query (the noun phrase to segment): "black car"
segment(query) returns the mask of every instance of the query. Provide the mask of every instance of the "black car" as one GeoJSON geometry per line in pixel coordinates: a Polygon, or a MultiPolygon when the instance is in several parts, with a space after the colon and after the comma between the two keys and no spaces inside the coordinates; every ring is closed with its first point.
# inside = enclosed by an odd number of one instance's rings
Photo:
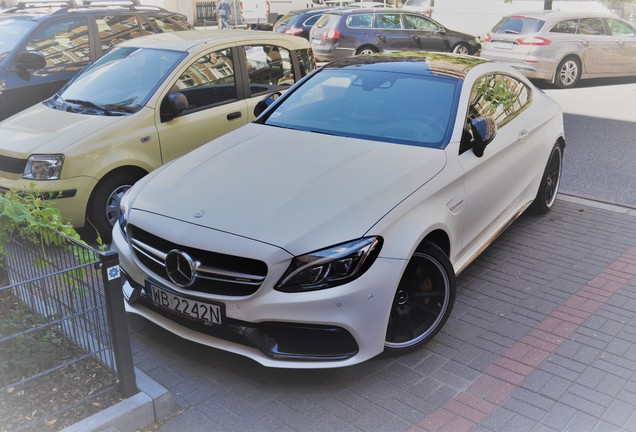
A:
{"type": "Polygon", "coordinates": [[[310,31],[310,41],[317,61],[329,61],[344,57],[381,52],[418,51],[451,52],[463,54],[475,54],[480,50],[480,43],[477,37],[448,29],[434,20],[424,15],[399,9],[371,9],[349,8],[326,11],[310,31]]]}
{"type": "Polygon", "coordinates": [[[94,59],[120,42],[137,36],[183,30],[192,29],[185,16],[153,6],[141,6],[136,2],[120,6],[93,4],[79,5],[72,1],[63,6],[43,6],[42,2],[36,3],[20,2],[18,7],[0,13],[0,121],[52,95],[80,70],[94,59]]]}
{"type": "Polygon", "coordinates": [[[273,31],[275,32],[298,36],[309,39],[309,32],[313,26],[325,12],[331,8],[309,8],[289,12],[281,18],[274,24],[273,31]]]}

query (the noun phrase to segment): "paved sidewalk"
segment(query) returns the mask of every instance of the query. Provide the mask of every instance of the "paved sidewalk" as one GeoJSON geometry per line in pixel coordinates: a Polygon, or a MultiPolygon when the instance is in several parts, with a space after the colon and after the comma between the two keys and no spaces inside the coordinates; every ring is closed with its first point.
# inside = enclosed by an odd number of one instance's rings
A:
{"type": "Polygon", "coordinates": [[[522,216],[458,278],[458,296],[452,315],[442,332],[428,345],[406,355],[391,357],[382,356],[357,366],[339,369],[307,371],[268,369],[246,359],[182,340],[137,317],[130,317],[135,365],[171,391],[182,412],[161,424],[159,431],[449,431],[573,431],[636,431],[636,212],[598,208],[576,200],[561,198],[547,216],[522,216]]]}

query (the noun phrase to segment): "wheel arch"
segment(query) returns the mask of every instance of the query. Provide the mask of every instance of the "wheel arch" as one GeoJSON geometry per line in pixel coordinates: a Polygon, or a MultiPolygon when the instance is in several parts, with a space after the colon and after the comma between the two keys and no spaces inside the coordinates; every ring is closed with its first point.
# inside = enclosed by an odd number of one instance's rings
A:
{"type": "Polygon", "coordinates": [[[421,250],[424,244],[427,242],[435,244],[438,247],[445,253],[447,257],[450,257],[450,239],[448,235],[444,230],[440,229],[436,229],[425,236],[416,249],[417,250],[421,250]]]}
{"type": "Polygon", "coordinates": [[[551,83],[553,85],[556,81],[556,77],[558,72],[559,66],[565,59],[569,58],[573,58],[578,61],[581,68],[580,78],[584,78],[585,72],[585,65],[582,58],[578,53],[574,52],[569,52],[561,57],[561,59],[557,62],[553,72],[551,83]]]}
{"type": "Polygon", "coordinates": [[[123,174],[131,174],[139,178],[143,177],[149,173],[148,171],[140,167],[132,165],[126,165],[115,168],[108,172],[99,179],[91,192],[89,199],[87,203],[87,215],[88,213],[88,208],[94,196],[95,192],[100,184],[112,177],[123,174]]]}

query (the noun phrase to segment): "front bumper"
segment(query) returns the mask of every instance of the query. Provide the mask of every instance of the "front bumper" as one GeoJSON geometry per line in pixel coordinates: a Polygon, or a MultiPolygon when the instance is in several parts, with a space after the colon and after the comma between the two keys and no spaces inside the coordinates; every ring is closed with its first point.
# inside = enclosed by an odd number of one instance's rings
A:
{"type": "Polygon", "coordinates": [[[0,192],[5,192],[9,190],[24,191],[30,191],[33,184],[35,193],[41,194],[45,198],[51,200],[55,207],[59,209],[63,218],[74,226],[80,228],[84,226],[86,217],[86,211],[87,205],[91,192],[97,183],[95,179],[88,177],[81,177],[59,180],[41,181],[22,179],[11,179],[6,177],[0,176],[0,192]]]}
{"type": "MultiPolygon", "coordinates": [[[[341,367],[356,364],[374,357],[383,351],[389,314],[394,295],[406,262],[402,260],[378,258],[365,274],[348,284],[323,290],[303,293],[284,293],[272,288],[285,271],[291,257],[284,261],[267,260],[269,271],[264,283],[254,295],[240,297],[220,296],[189,292],[164,280],[157,281],[164,287],[179,295],[202,301],[210,301],[224,305],[225,317],[222,325],[203,325],[162,310],[145,297],[146,279],[157,280],[156,276],[143,267],[131,253],[119,227],[114,227],[112,248],[119,253],[121,266],[127,278],[124,288],[125,297],[134,300],[126,302],[126,310],[141,316],[183,338],[212,347],[248,357],[266,366],[304,369],[341,367]],[[133,296],[134,289],[142,298],[133,296]]],[[[209,244],[225,244],[213,238],[209,244]]],[[[224,234],[226,242],[233,236],[224,234]]],[[[272,257],[281,254],[272,250],[272,257]]]]}

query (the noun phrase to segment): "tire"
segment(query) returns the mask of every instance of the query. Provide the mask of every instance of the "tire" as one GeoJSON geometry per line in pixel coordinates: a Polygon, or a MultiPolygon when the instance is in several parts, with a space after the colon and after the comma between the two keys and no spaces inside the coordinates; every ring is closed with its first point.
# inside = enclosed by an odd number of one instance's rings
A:
{"type": "Polygon", "coordinates": [[[538,192],[529,209],[533,214],[543,214],[548,212],[553,206],[557,196],[562,173],[563,145],[560,143],[556,143],[552,150],[542,177],[538,192]]]}
{"type": "Polygon", "coordinates": [[[571,56],[572,57],[567,57],[560,62],[556,70],[554,82],[557,87],[563,89],[574,87],[578,82],[581,76],[581,63],[579,59],[571,56]]]}
{"type": "Polygon", "coordinates": [[[366,55],[373,54],[379,52],[379,50],[378,49],[374,47],[369,45],[366,45],[361,47],[357,50],[355,55],[366,55]]]}
{"type": "Polygon", "coordinates": [[[402,277],[392,304],[385,342],[385,352],[392,353],[409,351],[425,343],[435,336],[443,326],[449,317],[455,300],[456,290],[456,282],[454,270],[445,253],[438,247],[432,243],[426,242],[423,247],[417,250],[409,262],[402,277]]]}
{"type": "Polygon", "coordinates": [[[106,177],[100,181],[94,190],[89,201],[87,212],[87,225],[93,227],[97,232],[104,243],[110,243],[112,236],[112,228],[119,218],[119,204],[122,196],[134,183],[142,177],[135,173],[117,173],[117,174],[106,177]]]}
{"type": "Polygon", "coordinates": [[[453,47],[452,52],[456,54],[470,55],[470,49],[467,44],[462,43],[458,43],[453,47]]]}

